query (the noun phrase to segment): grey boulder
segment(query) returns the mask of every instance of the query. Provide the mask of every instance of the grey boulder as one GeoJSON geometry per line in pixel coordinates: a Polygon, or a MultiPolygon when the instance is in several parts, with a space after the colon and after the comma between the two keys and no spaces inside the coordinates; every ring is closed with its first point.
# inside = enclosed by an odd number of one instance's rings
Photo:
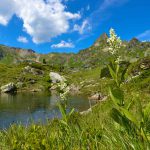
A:
{"type": "Polygon", "coordinates": [[[53,72],[49,72],[51,73],[49,75],[52,82],[52,83],[56,83],[65,82],[67,80],[65,78],[57,73],[53,72]]]}
{"type": "Polygon", "coordinates": [[[6,93],[12,92],[16,91],[16,87],[14,83],[9,83],[9,84],[2,86],[1,87],[1,92],[6,93]]]}

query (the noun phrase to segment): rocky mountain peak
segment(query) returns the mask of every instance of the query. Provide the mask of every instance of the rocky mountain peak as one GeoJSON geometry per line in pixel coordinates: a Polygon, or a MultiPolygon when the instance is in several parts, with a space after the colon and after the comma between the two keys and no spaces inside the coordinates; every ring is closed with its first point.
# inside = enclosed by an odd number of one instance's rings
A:
{"type": "Polygon", "coordinates": [[[102,46],[107,44],[108,35],[105,33],[103,33],[96,41],[94,44],[94,46],[99,47],[97,46],[102,46]]]}
{"type": "Polygon", "coordinates": [[[129,42],[129,46],[133,46],[132,47],[136,46],[141,42],[136,38],[132,38],[129,42]]]}

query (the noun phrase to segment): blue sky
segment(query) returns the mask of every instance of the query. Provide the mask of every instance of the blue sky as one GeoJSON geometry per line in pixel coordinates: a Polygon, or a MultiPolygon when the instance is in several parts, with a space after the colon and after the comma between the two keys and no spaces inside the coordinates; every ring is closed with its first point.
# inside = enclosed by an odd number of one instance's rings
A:
{"type": "Polygon", "coordinates": [[[124,40],[129,40],[134,37],[138,38],[142,41],[150,41],[150,0],[31,0],[27,2],[26,0],[1,0],[0,7],[0,44],[2,44],[15,47],[19,47],[28,49],[32,49],[39,53],[60,52],[77,52],[82,49],[86,48],[92,45],[95,40],[104,32],[109,33],[109,29],[112,27],[116,30],[117,34],[124,40]]]}

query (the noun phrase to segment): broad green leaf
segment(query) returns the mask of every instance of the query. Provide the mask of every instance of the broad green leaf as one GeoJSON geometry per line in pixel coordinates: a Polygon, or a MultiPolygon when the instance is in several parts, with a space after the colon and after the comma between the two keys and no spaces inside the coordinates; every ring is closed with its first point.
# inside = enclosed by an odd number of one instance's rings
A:
{"type": "Polygon", "coordinates": [[[119,88],[113,89],[109,88],[109,91],[111,98],[113,101],[115,105],[122,105],[123,107],[124,103],[124,95],[123,91],[119,88]]]}
{"type": "Polygon", "coordinates": [[[124,126],[123,119],[123,117],[121,113],[118,109],[114,108],[111,110],[111,116],[114,120],[116,122],[122,126],[124,126]]]}
{"type": "Polygon", "coordinates": [[[116,80],[116,74],[113,69],[112,69],[110,65],[108,65],[109,70],[111,75],[114,80],[116,80]]]}
{"type": "Polygon", "coordinates": [[[120,111],[120,110],[113,108],[111,112],[111,116],[114,120],[116,122],[120,125],[125,128],[129,131],[131,131],[132,127],[130,120],[124,115],[125,114],[120,111]]]}
{"type": "Polygon", "coordinates": [[[116,70],[116,74],[120,73],[119,72],[120,67],[117,63],[116,70]]]}
{"type": "Polygon", "coordinates": [[[123,70],[121,74],[121,81],[119,82],[123,82],[125,80],[125,76],[127,72],[128,67],[125,67],[127,68],[123,70]]]}
{"type": "Polygon", "coordinates": [[[125,116],[127,118],[139,128],[139,123],[135,117],[126,109],[120,107],[120,110],[125,116]]]}

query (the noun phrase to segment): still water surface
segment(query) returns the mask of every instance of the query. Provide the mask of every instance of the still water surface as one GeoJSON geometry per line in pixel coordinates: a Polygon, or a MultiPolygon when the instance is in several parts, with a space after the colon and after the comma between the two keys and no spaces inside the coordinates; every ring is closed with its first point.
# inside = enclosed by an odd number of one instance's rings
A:
{"type": "MultiPolygon", "coordinates": [[[[51,95],[48,93],[19,93],[15,95],[1,94],[0,97],[0,129],[8,128],[11,124],[16,123],[21,123],[25,125],[26,125],[30,124],[31,120],[35,122],[39,122],[38,121],[45,123],[47,119],[51,119],[57,117],[61,117],[60,112],[57,105],[60,99],[58,95],[51,95]]],[[[87,98],[83,96],[73,96],[69,98],[68,103],[68,109],[75,108],[77,112],[78,111],[82,111],[85,110],[89,108],[89,102],[87,98]]]]}

